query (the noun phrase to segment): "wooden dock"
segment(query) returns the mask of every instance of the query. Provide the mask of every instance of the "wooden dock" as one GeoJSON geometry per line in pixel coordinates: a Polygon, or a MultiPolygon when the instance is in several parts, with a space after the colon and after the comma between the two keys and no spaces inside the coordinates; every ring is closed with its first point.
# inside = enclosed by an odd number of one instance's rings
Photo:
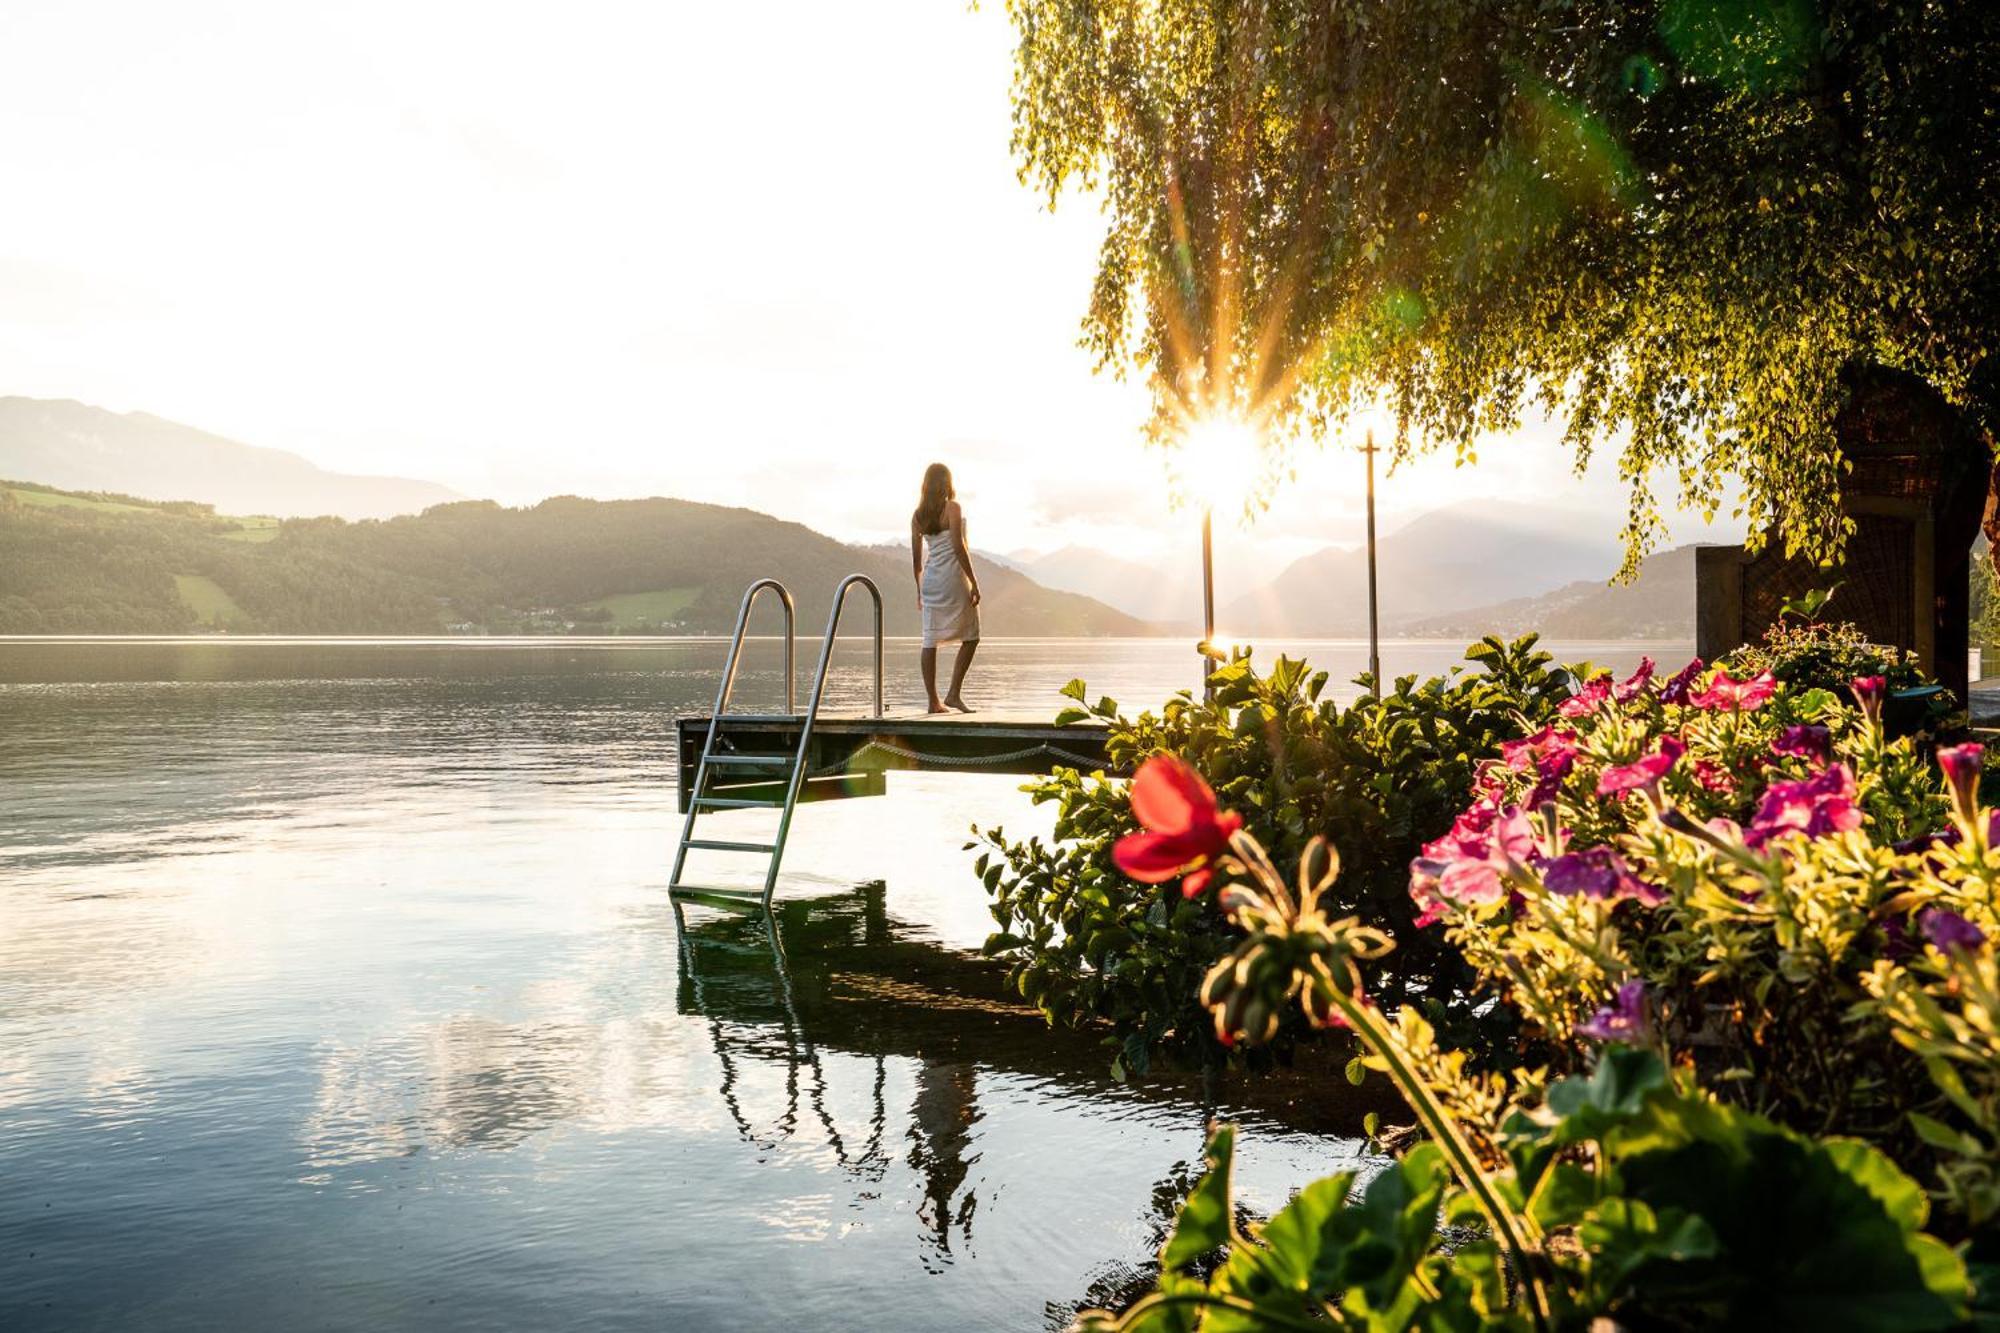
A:
{"type": "MultiPolygon", "coordinates": [[[[1040,714],[981,713],[897,714],[882,717],[821,714],[814,723],[800,799],[809,801],[884,794],[889,771],[952,772],[1030,775],[1050,772],[1058,766],[1111,771],[1105,749],[1107,727],[1095,720],[1059,725],[1040,714]]],[[[725,714],[717,747],[751,753],[795,752],[804,722],[803,714],[725,714]]],[[[711,719],[704,714],[677,719],[679,808],[685,814],[711,719]]],[[[729,788],[732,795],[757,796],[768,782],[745,775],[745,781],[729,788]]]]}

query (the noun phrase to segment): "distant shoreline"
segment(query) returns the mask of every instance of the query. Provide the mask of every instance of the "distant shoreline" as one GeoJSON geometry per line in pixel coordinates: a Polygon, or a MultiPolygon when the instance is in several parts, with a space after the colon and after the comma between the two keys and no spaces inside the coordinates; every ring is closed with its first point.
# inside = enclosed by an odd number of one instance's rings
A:
{"type": "MultiPolygon", "coordinates": [[[[0,647],[19,645],[276,646],[403,646],[523,648],[538,647],[642,647],[689,643],[728,643],[729,634],[639,635],[378,635],[250,634],[134,635],[106,634],[102,635],[0,635],[0,647]]],[[[986,644],[1026,644],[1068,642],[1096,644],[1186,642],[1192,651],[1195,635],[1160,634],[1156,635],[1118,635],[986,636],[986,644]]],[[[1264,644],[1366,646],[1369,640],[1363,636],[1278,635],[1244,641],[1254,649],[1264,644]]],[[[1542,638],[1544,644],[1599,644],[1681,646],[1692,642],[1686,637],[1651,638],[1602,636],[1574,638],[1542,638]]],[[[1380,644],[1464,646],[1477,641],[1477,636],[1389,636],[1381,637],[1380,644]]],[[[916,635],[885,635],[884,643],[919,643],[916,635]]],[[[842,633],[842,641],[866,642],[866,633],[842,633]]],[[[751,634],[746,641],[779,641],[779,635],[751,634]]],[[[801,641],[818,641],[818,635],[800,634],[801,641]]]]}

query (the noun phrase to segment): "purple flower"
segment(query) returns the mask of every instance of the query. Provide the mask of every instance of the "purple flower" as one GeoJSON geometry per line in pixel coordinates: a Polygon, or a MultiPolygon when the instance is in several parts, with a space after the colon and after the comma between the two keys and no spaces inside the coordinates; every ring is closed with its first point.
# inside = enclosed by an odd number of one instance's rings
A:
{"type": "Polygon", "coordinates": [[[1985,934],[1962,915],[1949,909],[1932,907],[1922,912],[1919,917],[1919,927],[1927,941],[1941,952],[1948,953],[1960,950],[1969,951],[1979,949],[1985,942],[1985,934]]]}
{"type": "Polygon", "coordinates": [[[1628,702],[1645,692],[1655,671],[1655,665],[1651,657],[1642,657],[1640,664],[1633,674],[1624,681],[1614,686],[1612,692],[1614,699],[1621,703],[1628,702]]]}
{"type": "Polygon", "coordinates": [[[1638,1044],[1648,1040],[1650,1033],[1646,987],[1642,980],[1630,980],[1621,985],[1612,1004],[1599,1009],[1589,1020],[1575,1028],[1578,1035],[1597,1041],[1638,1044]]]}
{"type": "Polygon", "coordinates": [[[1705,669],[1705,663],[1699,658],[1695,658],[1665,684],[1659,695],[1664,703],[1684,705],[1690,701],[1693,687],[1705,669]]]}
{"type": "Polygon", "coordinates": [[[1600,776],[1596,794],[1610,796],[1641,790],[1651,797],[1657,797],[1659,783],[1685,752],[1687,746],[1677,737],[1670,734],[1661,737],[1655,752],[1629,764],[1608,769],[1600,776]]]}
{"type": "Polygon", "coordinates": [[[1853,800],[1857,787],[1852,773],[1844,764],[1834,764],[1812,777],[1796,782],[1775,783],[1766,789],[1744,838],[1747,845],[1757,849],[1774,839],[1798,833],[1812,839],[1860,827],[1863,815],[1853,800]]]}
{"type": "Polygon", "coordinates": [[[1977,805],[1977,791],[1985,752],[1983,744],[1966,743],[1957,746],[1940,748],[1937,752],[1937,759],[1950,787],[1954,806],[1960,815],[1969,821],[1976,817],[1977,805]]]}
{"type": "Polygon", "coordinates": [[[1600,846],[1581,851],[1567,853],[1550,861],[1543,872],[1543,883],[1550,892],[1563,896],[1581,895],[1598,900],[1631,898],[1652,906],[1664,901],[1665,895],[1633,874],[1624,859],[1610,847],[1600,846]]]}
{"type": "Polygon", "coordinates": [[[1823,764],[1831,757],[1831,737],[1828,727],[1814,724],[1796,724],[1787,726],[1771,744],[1773,754],[1804,759],[1818,766],[1823,764]]]}
{"type": "Polygon", "coordinates": [[[1854,678],[1849,684],[1858,704],[1871,727],[1879,726],[1883,702],[1886,691],[1886,679],[1881,674],[1854,678]]]}

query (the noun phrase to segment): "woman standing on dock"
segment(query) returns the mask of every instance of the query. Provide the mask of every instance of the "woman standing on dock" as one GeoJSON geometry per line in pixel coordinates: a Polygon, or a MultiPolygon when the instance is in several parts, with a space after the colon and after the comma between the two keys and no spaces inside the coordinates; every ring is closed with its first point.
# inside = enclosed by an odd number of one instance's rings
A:
{"type": "Polygon", "coordinates": [[[960,689],[979,642],[979,590],[966,541],[964,515],[956,500],[950,471],[943,463],[933,463],[924,474],[919,505],[913,514],[911,529],[912,565],[924,627],[920,663],[930,713],[974,711],[963,702],[960,689]],[[936,686],[937,645],[952,642],[960,643],[947,693],[941,701],[936,686]]]}

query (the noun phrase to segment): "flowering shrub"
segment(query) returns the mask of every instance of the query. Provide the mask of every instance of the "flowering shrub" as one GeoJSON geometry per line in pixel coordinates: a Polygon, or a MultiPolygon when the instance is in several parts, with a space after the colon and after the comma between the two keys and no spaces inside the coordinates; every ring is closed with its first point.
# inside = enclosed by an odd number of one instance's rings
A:
{"type": "MultiPolygon", "coordinates": [[[[1462,1057],[1441,1051],[1428,1024],[1407,1006],[1392,1024],[1368,997],[1360,964],[1388,950],[1382,933],[1326,911],[1340,866],[1325,842],[1309,843],[1290,888],[1251,835],[1232,827],[1223,842],[1200,848],[1221,906],[1245,936],[1209,973],[1202,994],[1220,1034],[1231,1040],[1266,1037],[1281,1009],[1354,1029],[1372,1066],[1392,1079],[1429,1137],[1359,1191],[1346,1173],[1311,1184],[1263,1227],[1239,1227],[1230,1190],[1231,1131],[1219,1130],[1209,1144],[1210,1170],[1186,1201],[1162,1252],[1159,1288],[1121,1315],[1092,1311],[1080,1319],[1085,1329],[1208,1330],[1341,1326],[1377,1329],[1708,1327],[1916,1330],[1954,1328],[1966,1319],[1971,1289],[1962,1258],[1922,1230],[1927,1211],[1921,1191],[1880,1152],[1854,1140],[1818,1141],[1702,1095],[1685,1073],[1675,1078],[1651,1049],[1609,1046],[1591,1073],[1540,1090],[1537,1077],[1468,1076],[1462,1057]],[[1192,1262],[1227,1249],[1205,1281],[1185,1270],[1192,1262]]],[[[1189,828],[1221,830],[1231,822],[1178,759],[1153,758],[1135,782],[1180,792],[1196,808],[1175,813],[1189,828]]],[[[1607,1038],[1643,1041],[1650,1021],[1642,989],[1623,990],[1601,1020],[1607,1038]]]]}
{"type": "Polygon", "coordinates": [[[1717,664],[1738,678],[1770,674],[1779,685],[1802,691],[1817,688],[1840,692],[1854,678],[1882,676],[1891,695],[1905,696],[1889,706],[1889,729],[1893,735],[1938,726],[1952,710],[1956,701],[1940,691],[1913,698],[1909,695],[1932,683],[1923,675],[1914,652],[1870,642],[1864,632],[1852,623],[1782,618],[1756,642],[1735,649],[1717,664]]]}
{"type": "MultiPolygon", "coordinates": [[[[1244,656],[1216,671],[1212,701],[1179,695],[1158,712],[1127,718],[1109,698],[1087,707],[1083,682],[1071,682],[1065,719],[1107,721],[1109,757],[1123,768],[1159,752],[1182,756],[1205,775],[1250,832],[1282,858],[1297,857],[1315,833],[1332,830],[1349,868],[1335,891],[1343,910],[1359,911],[1406,939],[1377,981],[1385,1003],[1416,1002],[1458,1043],[1511,1042],[1507,1015],[1474,1018],[1471,991],[1474,976],[1451,943],[1436,933],[1417,934],[1406,888],[1407,861],[1452,823],[1480,762],[1551,719],[1573,682],[1529,636],[1509,645],[1491,638],[1467,650],[1478,670],[1428,680],[1400,679],[1379,699],[1367,695],[1344,708],[1323,697],[1328,677],[1283,657],[1264,675],[1244,656]]],[[[1156,1060],[1196,1065],[1229,1059],[1194,997],[1204,973],[1239,939],[1239,931],[1204,902],[1185,895],[1206,887],[1201,851],[1214,831],[1181,824],[1186,798],[1167,793],[1149,810],[1146,789],[1060,770],[1026,787],[1037,803],[1056,803],[1055,841],[1009,840],[1001,828],[979,832],[981,874],[998,928],[986,949],[1010,963],[1016,986],[1055,1023],[1109,1025],[1116,1073],[1143,1072],[1156,1060]],[[1154,837],[1129,843],[1122,870],[1115,849],[1147,827],[1154,837]]],[[[1280,1050],[1305,1024],[1287,1018],[1272,1039],[1280,1050]]]]}
{"type": "Polygon", "coordinates": [[[1411,893],[1481,974],[1550,1044],[1557,1066],[1582,1067],[1597,1041],[1653,1045],[1730,1100],[1792,1126],[1860,1135],[1939,1184],[1959,1227],[1981,1228],[2000,1213],[2000,1019],[1986,937],[1997,927],[1993,889],[2000,876],[2000,821],[1979,805],[1981,746],[1940,750],[1941,784],[1909,740],[1887,740],[1881,722],[1882,678],[1852,681],[1846,702],[1824,689],[1788,690],[1767,674],[1744,680],[1722,671],[1686,673],[1658,689],[1647,679],[1590,682],[1562,711],[1562,721],[1515,745],[1481,773],[1455,826],[1412,863],[1411,893]]]}

